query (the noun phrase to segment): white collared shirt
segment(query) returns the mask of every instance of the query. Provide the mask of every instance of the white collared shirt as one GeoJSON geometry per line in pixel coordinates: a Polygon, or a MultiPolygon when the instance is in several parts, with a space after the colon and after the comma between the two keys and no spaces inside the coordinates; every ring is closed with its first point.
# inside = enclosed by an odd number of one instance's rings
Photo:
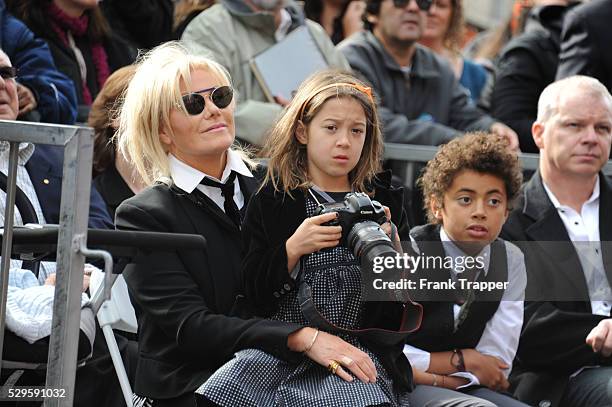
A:
{"type": "MultiPolygon", "coordinates": [[[[214,181],[223,183],[227,181],[232,171],[247,177],[253,177],[251,172],[241,158],[240,154],[228,148],[226,165],[220,180],[214,177],[204,173],[179,160],[171,154],[168,155],[171,176],[175,185],[186,192],[189,193],[193,192],[196,188],[207,196],[224,212],[224,199],[220,188],[203,185],[199,184],[201,180],[206,177],[214,181]]],[[[243,207],[245,203],[244,196],[240,188],[239,182],[236,178],[234,181],[234,194],[233,198],[239,210],[243,207]]]]}
{"type": "MultiPolygon", "coordinates": [[[[497,357],[510,367],[504,371],[506,378],[512,369],[512,363],[517,351],[523,320],[524,312],[523,308],[525,291],[527,280],[523,253],[515,245],[505,241],[508,269],[508,286],[503,294],[497,310],[493,316],[487,323],[480,339],[475,348],[480,353],[497,357]]],[[[421,371],[428,371],[430,363],[430,352],[405,344],[404,353],[414,368],[421,371]]],[[[442,242],[451,242],[443,245],[446,255],[454,258],[467,256],[464,252],[454,244],[442,228],[440,228],[440,238],[442,242]]],[[[487,245],[478,255],[484,257],[484,274],[488,273],[490,257],[490,245],[487,245]]],[[[455,321],[459,314],[460,306],[454,304],[453,310],[455,321]]],[[[457,271],[451,269],[452,277],[456,279],[457,271]]],[[[472,382],[477,383],[477,377],[469,375],[472,382]]],[[[464,264],[461,262],[453,261],[453,264],[464,264]]]]}
{"type": "Polygon", "coordinates": [[[591,302],[592,314],[596,315],[609,316],[612,305],[612,301],[604,299],[612,299],[612,289],[606,275],[601,252],[601,247],[599,225],[600,186],[598,175],[590,198],[582,206],[580,215],[570,206],[562,205],[543,180],[543,185],[546,192],[562,221],[570,239],[574,245],[583,270],[591,302]],[[589,242],[578,245],[574,242],[589,242]]]}
{"type": "MultiPolygon", "coordinates": [[[[30,143],[20,143],[19,148],[16,180],[16,184],[24,193],[30,201],[35,211],[40,224],[46,223],[41,206],[32,182],[25,166],[28,161],[34,152],[35,146],[30,143]]],[[[9,144],[5,142],[0,143],[0,171],[8,176],[9,154],[9,144]]],[[[54,273],[56,269],[54,262],[41,262],[39,273],[39,280],[42,284],[50,273],[54,273]]],[[[6,193],[0,189],[0,221],[4,226],[4,221],[6,202],[6,193]]],[[[14,226],[22,226],[23,222],[19,210],[15,206],[14,219],[14,226]]],[[[21,260],[11,259],[10,266],[11,269],[20,269],[22,264],[21,260]]]]}
{"type": "Polygon", "coordinates": [[[278,27],[275,32],[275,38],[277,42],[282,41],[287,35],[291,26],[292,21],[291,16],[288,11],[283,8],[280,11],[280,22],[278,27]]]}

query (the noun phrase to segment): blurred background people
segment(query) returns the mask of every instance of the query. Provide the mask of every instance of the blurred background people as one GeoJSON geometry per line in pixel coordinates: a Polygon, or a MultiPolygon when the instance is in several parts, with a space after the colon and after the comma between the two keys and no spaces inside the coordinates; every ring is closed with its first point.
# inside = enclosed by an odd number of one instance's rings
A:
{"type": "Polygon", "coordinates": [[[612,2],[605,0],[593,0],[573,9],[568,14],[564,24],[558,70],[556,79],[560,79],[577,74],[591,76],[602,82],[612,92],[612,56],[607,50],[610,42],[609,25],[612,20],[612,2]]]}
{"type": "Polygon", "coordinates": [[[236,90],[239,98],[236,110],[236,137],[255,146],[262,146],[266,133],[283,108],[289,101],[275,95],[276,103],[269,101],[250,66],[253,57],[280,42],[292,31],[305,24],[329,66],[348,69],[349,65],[340,52],[335,49],[328,35],[320,25],[305,18],[301,9],[293,0],[220,0],[218,3],[202,12],[192,20],[185,30],[181,39],[189,50],[195,54],[210,57],[228,69],[236,85],[236,90]]]}
{"type": "Polygon", "coordinates": [[[522,152],[539,153],[531,134],[531,127],[537,116],[537,102],[543,89],[555,80],[559,57],[561,31],[563,26],[563,20],[566,12],[578,3],[566,0],[547,0],[537,2],[536,6],[532,8],[527,17],[524,32],[516,36],[504,47],[496,64],[496,75],[491,100],[491,114],[498,119],[506,123],[518,133],[520,146],[522,152]]]}
{"type": "Polygon", "coordinates": [[[432,50],[449,61],[459,82],[469,93],[472,100],[477,103],[488,78],[488,73],[484,67],[462,56],[461,51],[464,33],[463,6],[462,0],[434,0],[432,5],[428,12],[425,28],[419,42],[432,50]]]}
{"type": "Polygon", "coordinates": [[[100,6],[114,33],[125,40],[135,49],[149,49],[171,39],[173,24],[175,2],[171,0],[105,0],[100,2],[100,6]]]}
{"type": "Polygon", "coordinates": [[[10,11],[21,20],[38,36],[46,41],[51,51],[56,67],[73,81],[77,98],[77,122],[86,122],[91,104],[110,74],[119,67],[132,63],[136,56],[136,50],[118,36],[114,35],[99,6],[97,0],[9,0],[7,3],[10,11]]]}
{"type": "Polygon", "coordinates": [[[311,0],[304,3],[304,10],[306,17],[318,23],[323,27],[330,37],[333,43],[337,44],[351,35],[364,29],[363,19],[363,15],[365,11],[366,3],[362,0],[311,0]]]}
{"type": "Polygon", "coordinates": [[[178,0],[175,5],[173,28],[173,39],[180,39],[187,25],[200,13],[214,4],[216,0],[178,0]]]}
{"type": "Polygon", "coordinates": [[[139,192],[146,186],[131,163],[127,161],[121,153],[117,151],[114,135],[118,127],[118,115],[121,104],[121,99],[136,69],[135,65],[128,65],[117,70],[108,78],[104,86],[92,104],[87,124],[94,129],[94,140],[93,175],[95,184],[106,204],[110,215],[114,219],[116,209],[121,202],[139,192]]]}
{"type": "Polygon", "coordinates": [[[76,97],[74,85],[70,79],[56,69],[52,56],[46,43],[41,39],[36,37],[25,24],[8,13],[4,0],[0,0],[0,46],[10,59],[18,70],[17,90],[19,97],[19,108],[18,117],[23,120],[32,121],[39,121],[62,124],[73,124],[76,118],[76,97]]]}
{"type": "Polygon", "coordinates": [[[428,12],[432,6],[431,2],[419,0],[400,1],[384,0],[368,0],[366,12],[369,30],[355,34],[337,46],[348,60],[353,70],[370,83],[381,101],[380,113],[383,126],[384,141],[430,145],[438,145],[449,141],[466,131],[489,130],[507,138],[513,148],[518,148],[518,140],[514,131],[480,111],[470,100],[465,90],[459,83],[448,62],[427,48],[417,44],[424,32],[428,12]]]}

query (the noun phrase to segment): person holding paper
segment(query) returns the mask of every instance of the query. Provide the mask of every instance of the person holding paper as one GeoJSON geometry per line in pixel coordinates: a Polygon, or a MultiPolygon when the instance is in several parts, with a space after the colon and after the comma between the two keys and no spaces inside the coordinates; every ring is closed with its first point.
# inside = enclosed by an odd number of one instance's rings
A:
{"type": "MultiPolygon", "coordinates": [[[[262,146],[266,132],[288,101],[286,98],[277,98],[276,104],[269,101],[249,65],[250,61],[257,55],[281,41],[292,31],[298,27],[306,25],[329,67],[349,69],[349,65],[341,53],[337,51],[324,29],[318,24],[304,18],[302,11],[292,0],[223,0],[199,14],[186,28],[181,40],[192,53],[210,57],[224,66],[234,80],[238,97],[235,116],[237,138],[256,146],[262,146]]],[[[279,60],[278,64],[284,63],[279,60]]]]}

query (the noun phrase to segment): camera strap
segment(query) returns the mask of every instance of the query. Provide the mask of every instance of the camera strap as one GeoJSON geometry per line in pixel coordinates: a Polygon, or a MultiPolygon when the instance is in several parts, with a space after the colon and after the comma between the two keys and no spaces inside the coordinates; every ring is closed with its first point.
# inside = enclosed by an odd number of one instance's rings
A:
{"type": "MultiPolygon", "coordinates": [[[[319,311],[314,303],[311,286],[303,280],[299,283],[298,298],[301,311],[306,320],[310,322],[313,326],[331,333],[343,334],[347,334],[385,346],[393,346],[403,342],[408,334],[416,330],[420,327],[422,318],[422,306],[412,301],[401,303],[402,308],[400,321],[395,329],[389,329],[372,327],[361,329],[349,329],[340,327],[327,320],[319,311]]],[[[381,306],[391,304],[388,302],[374,302],[365,304],[373,304],[372,312],[379,311],[381,306]]],[[[363,311],[368,312],[367,307],[363,311]]]]}
{"type": "Polygon", "coordinates": [[[313,184],[308,190],[311,196],[320,207],[321,203],[313,192],[314,191],[323,199],[327,201],[327,203],[332,203],[336,202],[329,194],[321,189],[317,186],[313,184]]]}

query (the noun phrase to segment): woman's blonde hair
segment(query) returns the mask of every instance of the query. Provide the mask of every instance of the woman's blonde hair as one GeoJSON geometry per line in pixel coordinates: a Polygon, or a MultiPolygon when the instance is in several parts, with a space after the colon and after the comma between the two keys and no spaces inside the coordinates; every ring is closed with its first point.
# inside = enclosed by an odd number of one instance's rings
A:
{"type": "MultiPolygon", "coordinates": [[[[167,148],[160,140],[160,132],[165,131],[174,137],[170,123],[170,112],[177,107],[187,114],[182,98],[180,84],[188,88],[191,86],[191,71],[201,69],[217,77],[221,85],[232,85],[229,75],[224,67],[210,59],[189,54],[180,43],[174,41],[162,44],[140,57],[133,77],[126,91],[119,119],[119,128],[116,134],[120,151],[132,163],[146,184],[150,185],[158,179],[167,182],[171,178],[167,154],[167,148]]],[[[246,164],[253,165],[252,161],[240,150],[246,164]]]]}
{"type": "Polygon", "coordinates": [[[328,100],[332,98],[351,98],[360,103],[364,110],[366,118],[366,135],[360,159],[355,167],[349,174],[349,180],[356,191],[371,192],[373,179],[381,167],[383,144],[376,105],[370,89],[364,83],[348,72],[333,70],[326,70],[314,74],[307,78],[298,89],[296,94],[272,129],[266,142],[262,155],[269,158],[268,167],[264,183],[271,182],[275,190],[287,192],[296,188],[305,189],[310,187],[311,183],[308,171],[306,146],[300,143],[296,137],[296,130],[301,122],[308,132],[309,125],[328,100]]]}

